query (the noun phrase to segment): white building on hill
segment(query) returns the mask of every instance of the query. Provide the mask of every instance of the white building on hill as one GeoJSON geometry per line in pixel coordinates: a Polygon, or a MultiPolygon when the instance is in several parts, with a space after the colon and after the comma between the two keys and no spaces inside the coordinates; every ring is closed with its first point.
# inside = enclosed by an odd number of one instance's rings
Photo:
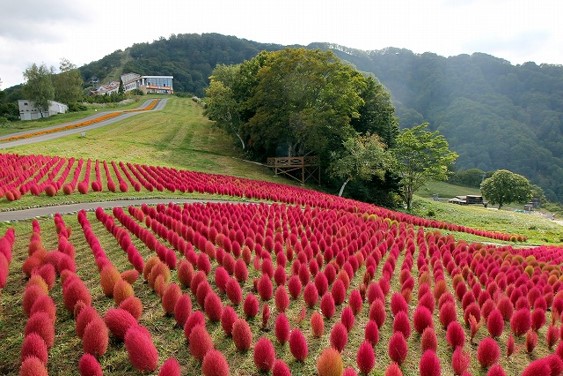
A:
{"type": "Polygon", "coordinates": [[[50,116],[61,113],[66,113],[68,110],[68,106],[65,104],[53,101],[49,101],[49,105],[47,111],[41,111],[37,108],[35,106],[34,102],[29,100],[18,100],[18,104],[20,116],[20,120],[34,120],[50,116]]]}

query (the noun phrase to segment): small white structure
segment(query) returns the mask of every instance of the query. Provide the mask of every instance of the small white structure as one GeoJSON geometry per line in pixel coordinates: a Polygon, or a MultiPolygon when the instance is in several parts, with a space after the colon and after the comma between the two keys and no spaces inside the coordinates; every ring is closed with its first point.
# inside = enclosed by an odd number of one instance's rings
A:
{"type": "Polygon", "coordinates": [[[102,85],[97,89],[92,92],[93,95],[109,95],[113,93],[118,93],[120,83],[117,81],[113,81],[108,84],[104,85],[102,85]]]}
{"type": "Polygon", "coordinates": [[[34,120],[50,116],[61,113],[66,113],[68,110],[68,106],[65,104],[53,101],[49,101],[49,105],[47,111],[41,111],[37,108],[35,106],[34,102],[29,100],[18,100],[18,104],[20,116],[20,120],[34,120]]]}

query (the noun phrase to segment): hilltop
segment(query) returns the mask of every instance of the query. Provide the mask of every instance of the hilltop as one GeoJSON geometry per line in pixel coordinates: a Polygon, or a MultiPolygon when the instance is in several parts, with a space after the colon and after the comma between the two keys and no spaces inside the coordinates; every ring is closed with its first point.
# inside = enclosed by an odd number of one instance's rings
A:
{"type": "MultiPolygon", "coordinates": [[[[429,121],[433,130],[438,130],[446,136],[452,149],[460,155],[455,169],[479,168],[488,171],[505,168],[524,175],[542,187],[550,200],[563,202],[563,66],[531,63],[513,65],[505,60],[481,53],[444,57],[431,53],[417,54],[407,49],[391,48],[369,51],[364,51],[328,43],[315,43],[305,47],[330,50],[359,69],[376,77],[390,90],[402,128],[429,121]]],[[[287,46],[260,43],[218,34],[182,34],[160,39],[151,43],[139,43],[79,68],[86,82],[95,76],[102,81],[116,78],[123,72],[133,71],[142,74],[174,75],[175,91],[203,96],[212,70],[218,64],[236,64],[252,57],[261,50],[278,50],[287,46]]]]}

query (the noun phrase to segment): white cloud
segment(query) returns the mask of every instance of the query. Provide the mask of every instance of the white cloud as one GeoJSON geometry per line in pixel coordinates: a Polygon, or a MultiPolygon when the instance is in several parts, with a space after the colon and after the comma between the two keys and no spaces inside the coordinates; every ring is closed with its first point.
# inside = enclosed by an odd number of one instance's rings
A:
{"type": "Polygon", "coordinates": [[[0,75],[6,87],[22,82],[21,72],[33,62],[57,66],[60,58],[65,57],[79,66],[98,59],[118,49],[124,49],[135,43],[148,42],[173,34],[214,32],[266,43],[291,44],[308,44],[312,42],[329,42],[366,50],[380,49],[391,46],[410,49],[417,53],[432,52],[446,56],[464,53],[483,52],[517,63],[529,61],[563,64],[563,51],[560,47],[563,33],[557,16],[563,12],[563,4],[558,0],[401,0],[388,1],[368,0],[210,0],[195,2],[180,0],[166,0],[158,2],[146,0],[97,0],[8,0],[9,4],[2,4],[3,19],[0,25],[0,75]]]}

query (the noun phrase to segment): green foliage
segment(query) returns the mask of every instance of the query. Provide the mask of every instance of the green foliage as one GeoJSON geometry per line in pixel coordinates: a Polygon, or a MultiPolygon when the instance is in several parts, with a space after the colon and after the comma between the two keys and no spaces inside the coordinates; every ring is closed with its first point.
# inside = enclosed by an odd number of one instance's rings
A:
{"type": "Polygon", "coordinates": [[[46,111],[49,105],[49,101],[53,100],[55,95],[55,91],[52,80],[52,71],[44,64],[39,66],[34,63],[25,70],[23,74],[26,81],[24,88],[24,93],[30,101],[34,102],[35,106],[42,111],[46,111]]]}
{"type": "Polygon", "coordinates": [[[497,170],[491,177],[486,179],[481,185],[481,191],[487,200],[494,205],[498,204],[499,209],[505,204],[513,202],[522,203],[528,202],[532,197],[532,187],[527,179],[523,176],[512,172],[508,170],[497,170]]]}
{"type": "Polygon", "coordinates": [[[468,169],[462,169],[455,172],[448,180],[450,183],[470,187],[479,188],[481,183],[486,176],[486,172],[480,169],[476,168],[472,168],[468,169]]]}
{"type": "Polygon", "coordinates": [[[339,196],[342,196],[344,189],[349,182],[356,179],[368,181],[374,176],[384,180],[385,172],[389,167],[390,163],[389,158],[385,150],[385,146],[380,140],[378,135],[368,135],[362,136],[358,136],[350,138],[343,142],[344,149],[341,153],[332,152],[332,162],[330,167],[330,171],[333,176],[339,179],[344,179],[344,182],[339,192],[339,196]]]}
{"type": "Polygon", "coordinates": [[[391,150],[395,160],[394,171],[401,179],[401,194],[403,199],[407,206],[407,210],[411,209],[412,201],[414,193],[426,183],[429,179],[440,180],[446,180],[448,176],[448,167],[457,159],[457,154],[449,150],[449,146],[447,140],[437,131],[432,132],[427,130],[429,123],[424,123],[415,127],[402,130],[396,140],[396,147],[391,150]]]}
{"type": "Polygon", "coordinates": [[[82,100],[82,91],[83,81],[79,71],[76,66],[67,59],[63,58],[60,64],[60,73],[52,75],[52,80],[55,91],[55,100],[62,103],[69,104],[76,103],[82,100]]]}
{"type": "Polygon", "coordinates": [[[302,49],[287,49],[270,53],[266,63],[257,73],[258,83],[249,103],[255,112],[248,122],[246,129],[255,148],[263,150],[270,156],[274,155],[279,148],[285,149],[285,155],[304,155],[308,153],[323,155],[328,150],[354,134],[350,123],[351,119],[359,116],[358,109],[364,103],[359,94],[359,88],[366,82],[360,74],[341,62],[330,52],[313,51],[302,49]]]}
{"type": "MultiPolygon", "coordinates": [[[[369,162],[372,173],[366,174],[357,167],[349,167],[360,162],[350,160],[359,157],[350,151],[357,151],[360,144],[363,149],[377,146],[383,156],[383,149],[393,144],[397,133],[397,124],[390,98],[384,87],[371,77],[366,77],[338,59],[330,52],[301,49],[286,49],[274,52],[264,51],[239,65],[217,65],[210,78],[211,82],[206,91],[205,113],[218,126],[237,138],[249,156],[261,161],[272,156],[299,156],[313,154],[320,157],[323,171],[328,173],[328,179],[322,178],[330,187],[357,179],[369,184],[374,174],[380,175],[375,184],[381,191],[391,188],[383,182],[386,164],[379,160],[371,162],[369,153],[360,156],[369,162]],[[349,163],[349,166],[330,166],[337,161],[349,163]],[[370,139],[373,141],[371,146],[365,147],[370,139]],[[349,157],[339,160],[334,156],[349,157]]],[[[358,188],[354,192],[368,192],[358,188]]]]}

